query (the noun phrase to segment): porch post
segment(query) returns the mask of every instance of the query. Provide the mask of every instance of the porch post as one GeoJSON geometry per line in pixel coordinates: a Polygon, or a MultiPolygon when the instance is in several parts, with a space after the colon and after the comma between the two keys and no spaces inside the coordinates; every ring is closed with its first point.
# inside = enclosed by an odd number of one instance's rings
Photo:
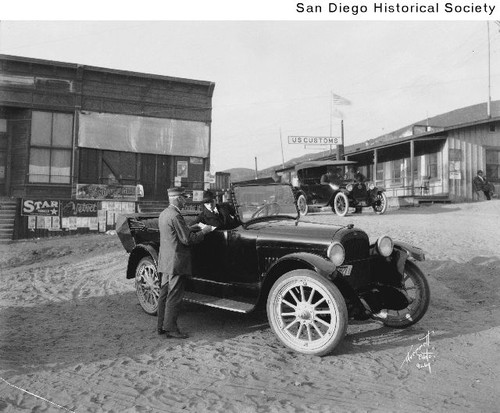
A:
{"type": "Polygon", "coordinates": [[[376,176],[378,157],[378,153],[377,149],[374,149],[373,160],[373,181],[375,186],[377,186],[376,180],[376,176]]]}
{"type": "Polygon", "coordinates": [[[410,140],[410,177],[411,191],[411,195],[415,197],[415,188],[414,183],[415,185],[414,178],[414,140],[410,140]]]}

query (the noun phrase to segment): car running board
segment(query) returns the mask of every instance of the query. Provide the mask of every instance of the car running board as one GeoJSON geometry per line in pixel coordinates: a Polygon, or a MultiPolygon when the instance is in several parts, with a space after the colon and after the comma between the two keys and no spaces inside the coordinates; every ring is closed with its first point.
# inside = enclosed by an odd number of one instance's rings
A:
{"type": "Polygon", "coordinates": [[[184,296],[184,300],[190,302],[221,309],[242,313],[248,313],[254,309],[254,305],[249,303],[237,301],[229,299],[205,295],[193,292],[186,292],[184,296]]]}

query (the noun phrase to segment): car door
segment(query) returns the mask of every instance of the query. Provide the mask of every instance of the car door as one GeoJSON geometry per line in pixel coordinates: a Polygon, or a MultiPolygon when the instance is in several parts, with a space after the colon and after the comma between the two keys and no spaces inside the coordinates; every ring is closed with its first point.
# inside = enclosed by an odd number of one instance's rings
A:
{"type": "Polygon", "coordinates": [[[209,281],[224,282],[227,277],[228,245],[228,230],[216,230],[207,234],[202,242],[194,246],[192,250],[192,271],[193,277],[209,281]]]}

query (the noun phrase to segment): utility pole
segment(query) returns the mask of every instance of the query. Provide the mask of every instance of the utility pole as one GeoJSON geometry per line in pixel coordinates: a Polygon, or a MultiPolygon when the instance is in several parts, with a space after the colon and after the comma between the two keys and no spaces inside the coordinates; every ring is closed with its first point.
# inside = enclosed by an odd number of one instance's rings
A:
{"type": "Polygon", "coordinates": [[[337,145],[337,160],[343,160],[344,154],[344,122],[342,118],[341,121],[341,140],[340,144],[337,145]]]}
{"type": "Polygon", "coordinates": [[[282,162],[282,166],[283,170],[285,168],[284,164],[285,164],[284,158],[283,145],[281,129],[280,127],[280,138],[281,146],[282,162]]]}
{"type": "Polygon", "coordinates": [[[490,40],[490,34],[489,21],[487,21],[487,29],[488,51],[488,91],[487,112],[487,117],[491,119],[491,61],[490,40]]]}
{"type": "Polygon", "coordinates": [[[255,157],[255,177],[256,181],[258,179],[258,175],[257,162],[257,157],[255,157]]]}

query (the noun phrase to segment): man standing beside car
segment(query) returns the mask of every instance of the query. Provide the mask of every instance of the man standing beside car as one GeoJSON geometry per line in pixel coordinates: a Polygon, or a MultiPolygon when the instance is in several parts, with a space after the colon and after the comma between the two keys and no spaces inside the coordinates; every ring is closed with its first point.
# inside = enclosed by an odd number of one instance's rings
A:
{"type": "Polygon", "coordinates": [[[180,211],[185,205],[187,196],[183,188],[176,187],[168,189],[169,206],[160,213],[159,220],[160,244],[158,262],[158,268],[161,284],[158,306],[158,321],[157,326],[158,334],[165,334],[167,338],[187,338],[188,335],[180,331],[177,324],[177,320],[185,286],[185,277],[191,274],[191,257],[190,246],[201,242],[206,234],[214,230],[213,226],[200,224],[201,231],[196,232],[188,227],[180,211]]]}

